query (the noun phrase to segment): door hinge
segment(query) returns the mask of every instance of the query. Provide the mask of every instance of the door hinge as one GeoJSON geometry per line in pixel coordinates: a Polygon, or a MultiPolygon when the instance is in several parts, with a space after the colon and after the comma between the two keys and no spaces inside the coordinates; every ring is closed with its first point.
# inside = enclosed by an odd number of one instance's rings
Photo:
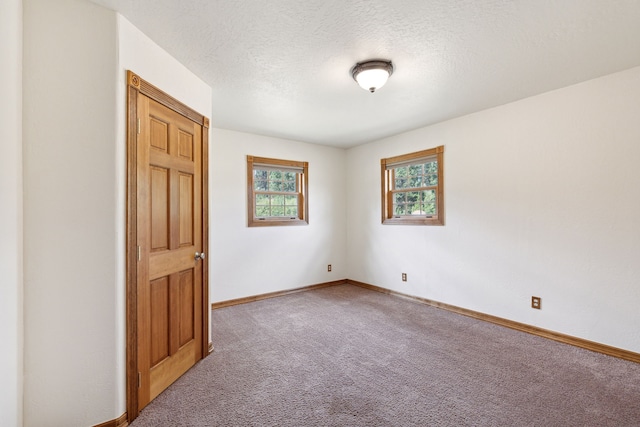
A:
{"type": "Polygon", "coordinates": [[[138,388],[142,387],[141,386],[141,374],[139,371],[138,376],[138,388]]]}
{"type": "Polygon", "coordinates": [[[139,117],[137,120],[137,134],[140,134],[141,132],[141,121],[139,117]]]}
{"type": "Polygon", "coordinates": [[[141,246],[137,246],[137,255],[138,261],[141,261],[142,257],[141,246]]]}

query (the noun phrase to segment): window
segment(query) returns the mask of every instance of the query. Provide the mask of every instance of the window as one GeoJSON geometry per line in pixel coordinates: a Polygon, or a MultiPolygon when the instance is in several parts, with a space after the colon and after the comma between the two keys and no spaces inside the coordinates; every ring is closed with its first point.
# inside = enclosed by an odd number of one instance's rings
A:
{"type": "Polygon", "coordinates": [[[265,226],[308,225],[308,162],[293,161],[247,156],[248,190],[248,227],[265,226]]]}
{"type": "Polygon", "coordinates": [[[443,157],[444,145],[435,148],[385,159],[381,159],[382,187],[382,224],[431,225],[444,225],[443,184],[443,157]]]}

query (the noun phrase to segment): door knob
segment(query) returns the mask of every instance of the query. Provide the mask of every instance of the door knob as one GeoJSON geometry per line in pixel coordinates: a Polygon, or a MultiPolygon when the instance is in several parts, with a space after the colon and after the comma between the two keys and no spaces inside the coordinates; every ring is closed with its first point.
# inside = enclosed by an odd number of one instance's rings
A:
{"type": "Polygon", "coordinates": [[[204,260],[205,258],[205,253],[196,252],[195,255],[195,260],[204,260]]]}

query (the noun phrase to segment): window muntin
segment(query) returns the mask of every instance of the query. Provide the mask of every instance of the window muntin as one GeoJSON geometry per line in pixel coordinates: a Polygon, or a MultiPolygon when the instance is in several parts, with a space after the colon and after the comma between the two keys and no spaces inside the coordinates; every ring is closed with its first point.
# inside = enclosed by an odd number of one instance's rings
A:
{"type": "Polygon", "coordinates": [[[303,162],[247,156],[249,198],[248,203],[249,208],[248,217],[249,226],[278,225],[303,225],[308,223],[308,204],[307,200],[308,162],[303,162]]]}
{"type": "Polygon", "coordinates": [[[254,165],[254,186],[255,208],[254,214],[256,218],[283,217],[289,217],[294,220],[298,215],[299,194],[298,191],[298,173],[294,171],[284,170],[273,170],[254,165]]]}
{"type": "Polygon", "coordinates": [[[443,145],[436,148],[394,157],[381,160],[382,178],[382,223],[387,224],[444,225],[443,194],[442,187],[443,175],[443,145]]]}
{"type": "Polygon", "coordinates": [[[436,206],[436,194],[438,177],[437,172],[437,159],[433,158],[425,162],[395,167],[390,170],[394,180],[392,192],[393,205],[392,209],[394,216],[415,215],[419,215],[430,216],[437,215],[436,206]]]}

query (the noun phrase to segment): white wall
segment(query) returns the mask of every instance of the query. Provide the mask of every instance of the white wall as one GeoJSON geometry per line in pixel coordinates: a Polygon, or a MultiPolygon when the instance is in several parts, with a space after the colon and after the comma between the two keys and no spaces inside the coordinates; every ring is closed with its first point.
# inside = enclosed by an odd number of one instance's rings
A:
{"type": "Polygon", "coordinates": [[[123,137],[122,142],[126,144],[124,139],[125,135],[126,91],[126,70],[128,69],[138,74],[139,76],[190,107],[200,113],[210,118],[212,101],[212,92],[210,87],[165,51],[122,16],[117,14],[119,50],[118,55],[119,60],[118,83],[119,97],[118,106],[122,107],[119,116],[119,124],[122,128],[118,135],[123,137]]]}
{"type": "Polygon", "coordinates": [[[116,13],[81,0],[26,0],[25,8],[25,253],[28,260],[25,264],[26,331],[25,425],[93,425],[119,417],[126,410],[125,315],[126,79],[124,70],[129,69],[208,117],[211,110],[211,89],[116,13]]]}
{"type": "Polygon", "coordinates": [[[211,275],[212,301],[221,301],[327,282],[346,278],[346,192],[344,184],[345,168],[345,150],[219,129],[213,129],[212,136],[211,193],[211,275]],[[246,155],[276,158],[309,162],[309,226],[270,227],[247,227],[246,155]],[[332,273],[327,272],[327,264],[332,264],[332,273]]]}
{"type": "Polygon", "coordinates": [[[349,238],[348,249],[349,278],[418,296],[537,326],[640,353],[640,312],[636,306],[640,298],[640,180],[637,175],[640,158],[640,68],[636,68],[351,149],[348,153],[349,238]],[[445,227],[382,226],[380,216],[380,159],[436,146],[445,144],[445,227]],[[530,309],[531,295],[542,297],[542,311],[530,309]],[[408,283],[401,282],[401,272],[408,273],[408,283]]]}
{"type": "Polygon", "coordinates": [[[0,331],[0,403],[0,411],[3,427],[22,426],[23,346],[22,294],[23,290],[22,257],[22,85],[22,0],[3,0],[0,4],[0,84],[0,141],[1,152],[0,159],[0,331]]]}
{"type": "Polygon", "coordinates": [[[25,426],[77,425],[89,426],[114,418],[118,407],[118,365],[122,361],[116,349],[121,340],[116,327],[120,314],[117,310],[116,289],[123,281],[116,274],[119,229],[117,225],[116,198],[119,194],[116,179],[116,14],[81,0],[24,0],[24,189],[25,399],[25,426]]]}

